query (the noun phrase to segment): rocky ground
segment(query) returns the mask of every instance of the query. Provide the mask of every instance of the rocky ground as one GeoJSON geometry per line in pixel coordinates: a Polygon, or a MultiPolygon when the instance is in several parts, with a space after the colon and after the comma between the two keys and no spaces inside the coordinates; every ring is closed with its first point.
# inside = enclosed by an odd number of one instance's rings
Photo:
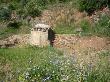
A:
{"type": "Polygon", "coordinates": [[[110,38],[104,37],[90,36],[84,36],[82,37],[73,35],[69,34],[71,35],[65,34],[61,35],[56,35],[56,38],[54,42],[54,46],[58,48],[61,48],[63,50],[68,50],[72,52],[76,52],[76,53],[80,51],[91,50],[89,49],[97,51],[108,49],[110,49],[110,38]]]}

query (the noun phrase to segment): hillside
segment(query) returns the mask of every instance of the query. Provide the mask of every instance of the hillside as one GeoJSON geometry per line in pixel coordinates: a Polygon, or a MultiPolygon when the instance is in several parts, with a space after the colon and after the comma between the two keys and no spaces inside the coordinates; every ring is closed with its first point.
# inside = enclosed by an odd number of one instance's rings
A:
{"type": "MultiPolygon", "coordinates": [[[[109,0],[0,0],[0,82],[110,82],[110,4],[109,0]],[[32,39],[30,39],[32,36],[32,27],[34,30],[34,28],[36,24],[45,24],[50,26],[51,28],[48,29],[48,40],[47,46],[41,46],[31,45],[30,43],[32,39]],[[49,35],[49,29],[51,29],[54,34],[53,36],[51,32],[49,35]]],[[[40,39],[46,40],[45,39],[47,35],[42,38],[41,37],[40,35],[40,39]]],[[[34,35],[34,37],[38,39],[37,36],[34,35]]],[[[45,33],[42,34],[46,34],[46,32],[45,33]]]]}

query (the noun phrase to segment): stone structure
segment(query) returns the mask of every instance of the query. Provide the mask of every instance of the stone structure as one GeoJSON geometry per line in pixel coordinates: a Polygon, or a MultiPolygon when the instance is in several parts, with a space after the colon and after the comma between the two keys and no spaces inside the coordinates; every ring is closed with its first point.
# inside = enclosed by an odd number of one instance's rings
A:
{"type": "Polygon", "coordinates": [[[51,26],[44,24],[36,24],[38,25],[34,25],[36,26],[31,29],[30,40],[30,44],[32,45],[41,46],[45,46],[49,44],[48,37],[48,31],[50,27],[51,26]]]}

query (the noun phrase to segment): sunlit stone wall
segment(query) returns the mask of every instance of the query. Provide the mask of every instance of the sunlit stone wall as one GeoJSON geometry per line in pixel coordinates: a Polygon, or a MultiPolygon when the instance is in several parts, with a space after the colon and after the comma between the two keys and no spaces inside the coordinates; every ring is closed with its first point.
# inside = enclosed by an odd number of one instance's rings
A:
{"type": "Polygon", "coordinates": [[[34,25],[36,26],[31,29],[30,40],[30,44],[32,45],[41,46],[45,46],[49,44],[48,37],[48,31],[50,27],[51,26],[44,24],[36,24],[38,25],[34,25]]]}

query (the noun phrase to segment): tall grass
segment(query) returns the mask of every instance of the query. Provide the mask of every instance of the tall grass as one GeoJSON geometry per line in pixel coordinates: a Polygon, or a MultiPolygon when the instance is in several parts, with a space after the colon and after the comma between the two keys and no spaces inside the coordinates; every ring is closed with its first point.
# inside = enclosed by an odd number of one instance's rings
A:
{"type": "Polygon", "coordinates": [[[73,25],[74,26],[70,25],[67,25],[63,24],[65,25],[60,24],[56,26],[54,30],[56,32],[54,33],[61,34],[74,34],[75,33],[74,29],[75,31],[75,26],[73,25]]]}
{"type": "MultiPolygon", "coordinates": [[[[81,25],[80,25],[82,29],[82,35],[110,36],[110,16],[107,15],[105,14],[100,14],[100,18],[98,18],[99,20],[97,22],[95,22],[92,25],[88,21],[85,21],[84,20],[81,22],[81,25]]],[[[97,18],[96,19],[97,19],[97,18]]]]}
{"type": "Polygon", "coordinates": [[[74,23],[70,25],[66,25],[68,24],[65,24],[69,22],[59,24],[59,26],[58,24],[54,30],[56,33],[61,34],[80,34],[82,36],[95,36],[93,35],[100,36],[110,36],[110,16],[105,14],[100,14],[100,19],[99,17],[97,22],[95,22],[91,23],[86,20],[82,20],[80,23],[78,28],[79,28],[81,29],[77,31],[76,28],[77,30],[77,25],[74,24],[74,23]]]}
{"type": "Polygon", "coordinates": [[[101,35],[106,36],[110,36],[110,16],[106,15],[101,15],[100,20],[99,19],[98,24],[97,22],[94,28],[93,27],[93,31],[96,35],[100,36],[101,35]]]}

